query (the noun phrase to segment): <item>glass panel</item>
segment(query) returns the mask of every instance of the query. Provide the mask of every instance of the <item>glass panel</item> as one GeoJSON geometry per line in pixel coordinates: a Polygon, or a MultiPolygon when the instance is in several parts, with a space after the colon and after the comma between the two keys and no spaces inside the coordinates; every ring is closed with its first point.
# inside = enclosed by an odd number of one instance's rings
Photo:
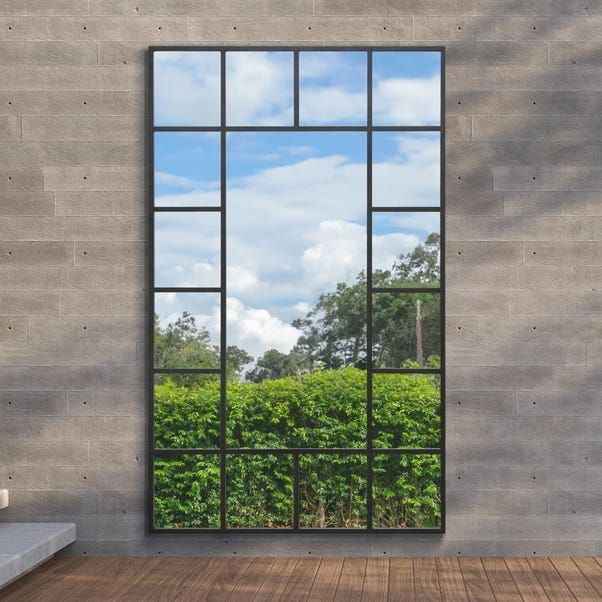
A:
{"type": "Polygon", "coordinates": [[[401,207],[422,206],[438,207],[440,203],[440,137],[438,133],[428,132],[413,133],[401,132],[378,132],[373,132],[373,207],[401,207]]]}
{"type": "Polygon", "coordinates": [[[357,431],[365,406],[365,391],[361,391],[366,352],[366,291],[365,286],[366,248],[366,134],[353,132],[234,133],[228,134],[228,342],[252,359],[239,373],[239,380],[262,384],[232,386],[228,411],[246,421],[245,431],[232,423],[229,445],[334,445],[347,431],[351,440],[365,439],[365,429],[357,431]],[[337,420],[340,412],[350,424],[337,420]]]}
{"type": "Polygon", "coordinates": [[[300,125],[365,125],[367,121],[367,52],[340,52],[322,51],[320,52],[299,52],[300,89],[299,94],[300,125]]]}
{"type": "Polygon", "coordinates": [[[440,125],[441,95],[440,81],[441,67],[441,54],[437,52],[393,51],[373,52],[373,124],[379,126],[405,126],[440,125]]]}
{"type": "Polygon", "coordinates": [[[220,528],[220,463],[218,455],[179,455],[181,456],[159,457],[154,458],[154,514],[153,518],[155,528],[220,528]]]}
{"type": "Polygon", "coordinates": [[[373,293],[373,368],[426,367],[437,367],[440,363],[440,297],[438,293],[420,293],[416,294],[398,293],[373,293]]]}
{"type": "Polygon", "coordinates": [[[156,126],[220,126],[220,52],[179,51],[161,51],[154,53],[154,121],[156,126]]]}
{"type": "Polygon", "coordinates": [[[440,446],[441,410],[440,379],[439,374],[373,374],[373,444],[375,448],[423,448],[440,446]]]}
{"type": "Polygon", "coordinates": [[[154,376],[154,404],[153,427],[156,448],[166,449],[214,448],[219,446],[219,427],[220,383],[218,374],[162,373],[154,376]]]}
{"type": "Polygon", "coordinates": [[[155,297],[154,362],[154,368],[218,368],[220,364],[219,346],[220,342],[220,295],[216,293],[157,293],[155,297]]]}
{"type": "Polygon", "coordinates": [[[220,287],[220,213],[194,212],[161,212],[155,214],[155,287],[220,287]]]}
{"type": "Polygon", "coordinates": [[[439,455],[415,454],[376,454],[373,461],[373,528],[441,528],[441,464],[439,455]]]}
{"type": "Polygon", "coordinates": [[[300,527],[313,528],[357,528],[366,527],[367,505],[367,456],[335,455],[323,455],[300,456],[299,468],[300,527]]]}
{"type": "Polygon", "coordinates": [[[155,166],[154,178],[155,206],[219,206],[221,202],[220,189],[220,133],[182,132],[160,132],[155,134],[154,156],[155,166]]]}
{"type": "Polygon", "coordinates": [[[372,255],[373,287],[440,287],[440,215],[436,213],[410,212],[385,212],[372,214],[372,255]]]}
{"type": "Polygon", "coordinates": [[[293,478],[292,457],[288,455],[228,455],[227,462],[227,527],[240,528],[292,528],[293,510],[293,478]]]}
{"type": "Polygon", "coordinates": [[[293,126],[293,53],[280,51],[261,52],[257,51],[231,51],[226,54],[226,95],[227,99],[226,116],[227,124],[237,126],[293,126]]]}

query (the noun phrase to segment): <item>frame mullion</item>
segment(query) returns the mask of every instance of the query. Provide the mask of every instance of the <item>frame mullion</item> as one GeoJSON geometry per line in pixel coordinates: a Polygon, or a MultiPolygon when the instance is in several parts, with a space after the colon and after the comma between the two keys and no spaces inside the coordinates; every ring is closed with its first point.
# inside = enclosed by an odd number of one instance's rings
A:
{"type": "Polygon", "coordinates": [[[227,436],[227,318],[226,314],[227,292],[226,272],[227,272],[226,250],[227,180],[226,142],[227,144],[226,123],[226,51],[222,50],[220,56],[220,117],[221,121],[220,142],[220,190],[221,198],[220,243],[221,276],[220,311],[220,366],[221,370],[220,393],[220,528],[225,530],[227,526],[226,513],[227,500],[226,489],[227,472],[226,467],[227,458],[226,454],[227,436]]]}

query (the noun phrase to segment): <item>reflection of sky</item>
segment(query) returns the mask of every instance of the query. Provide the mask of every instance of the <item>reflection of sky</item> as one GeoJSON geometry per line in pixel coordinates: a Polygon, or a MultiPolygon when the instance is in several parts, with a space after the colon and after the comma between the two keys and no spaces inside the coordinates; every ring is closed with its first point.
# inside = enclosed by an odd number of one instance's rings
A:
{"type": "Polygon", "coordinates": [[[293,125],[293,52],[261,52],[231,51],[226,54],[226,119],[228,125],[293,125]]]}
{"type": "Polygon", "coordinates": [[[178,132],[157,132],[155,136],[154,158],[155,162],[155,197],[157,206],[211,206],[220,205],[220,133],[178,132]]]}
{"type": "Polygon", "coordinates": [[[220,217],[219,213],[197,212],[157,212],[155,216],[155,287],[214,287],[220,285],[220,217]]]}
{"type": "Polygon", "coordinates": [[[272,347],[288,351],[299,334],[286,323],[303,316],[321,292],[333,291],[338,282],[352,282],[359,271],[365,267],[366,153],[365,134],[352,132],[279,133],[232,133],[227,136],[228,188],[227,260],[229,272],[229,294],[232,298],[228,313],[230,338],[241,338],[245,347],[265,350],[272,347]],[[248,315],[260,309],[265,313],[248,315]]]}
{"type": "Polygon", "coordinates": [[[338,52],[323,51],[319,52],[299,52],[299,63],[300,87],[299,93],[300,125],[339,125],[344,124],[365,125],[367,118],[367,54],[363,52],[338,52]]]}
{"type": "MultiPolygon", "coordinates": [[[[273,347],[286,353],[294,345],[299,334],[289,322],[306,314],[320,293],[332,291],[339,282],[351,283],[366,264],[366,134],[361,132],[232,132],[227,135],[227,178],[228,343],[243,347],[256,356],[273,347]]],[[[439,133],[375,132],[373,140],[373,206],[434,206],[439,204],[439,133]]],[[[227,118],[230,125],[292,125],[292,54],[288,52],[231,52],[227,53],[227,118]]],[[[413,125],[439,123],[439,53],[407,53],[374,51],[374,124],[413,125]]],[[[302,124],[365,123],[365,53],[300,52],[300,115],[302,124]]],[[[157,213],[156,218],[156,286],[219,286],[219,215],[208,213],[157,213]]],[[[163,205],[219,205],[219,135],[214,133],[157,134],[156,153],[156,193],[163,205]]],[[[156,116],[164,123],[217,125],[219,120],[211,107],[219,96],[219,80],[210,59],[196,61],[186,56],[180,67],[173,55],[156,69],[156,116]]],[[[438,228],[438,213],[374,214],[373,267],[390,268],[397,255],[408,252],[438,228]]],[[[208,325],[217,315],[211,308],[192,308],[208,325]]],[[[186,304],[174,298],[172,306],[179,313],[186,304]]]]}
{"type": "Polygon", "coordinates": [[[438,125],[440,121],[440,52],[393,51],[373,52],[373,125],[438,125]]]}
{"type": "Polygon", "coordinates": [[[220,122],[220,52],[159,51],[154,53],[154,99],[155,125],[165,126],[172,125],[218,126],[220,122]]]}
{"type": "Polygon", "coordinates": [[[374,207],[393,206],[440,206],[440,136],[438,132],[422,132],[418,133],[400,132],[373,132],[373,203],[374,207]]]}

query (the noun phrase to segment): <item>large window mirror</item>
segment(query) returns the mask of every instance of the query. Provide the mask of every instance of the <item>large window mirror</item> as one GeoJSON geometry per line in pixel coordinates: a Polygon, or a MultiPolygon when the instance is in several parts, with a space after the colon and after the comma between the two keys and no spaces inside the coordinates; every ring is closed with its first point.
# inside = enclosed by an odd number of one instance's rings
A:
{"type": "Polygon", "coordinates": [[[444,266],[443,229],[444,133],[443,94],[444,56],[442,48],[154,48],[150,50],[149,174],[150,202],[148,387],[150,397],[149,520],[151,532],[228,531],[349,531],[442,532],[444,528],[444,266]]]}

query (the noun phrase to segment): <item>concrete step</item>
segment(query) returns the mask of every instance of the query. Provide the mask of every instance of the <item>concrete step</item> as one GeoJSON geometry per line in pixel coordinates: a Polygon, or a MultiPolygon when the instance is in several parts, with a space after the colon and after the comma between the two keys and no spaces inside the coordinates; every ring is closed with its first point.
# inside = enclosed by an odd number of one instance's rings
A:
{"type": "Polygon", "coordinates": [[[57,552],[76,540],[76,526],[72,523],[0,523],[0,588],[15,580],[40,564],[49,559],[57,552]]]}
{"type": "Polygon", "coordinates": [[[4,489],[0,489],[0,509],[2,509],[8,507],[9,503],[9,497],[8,490],[4,489]]]}

